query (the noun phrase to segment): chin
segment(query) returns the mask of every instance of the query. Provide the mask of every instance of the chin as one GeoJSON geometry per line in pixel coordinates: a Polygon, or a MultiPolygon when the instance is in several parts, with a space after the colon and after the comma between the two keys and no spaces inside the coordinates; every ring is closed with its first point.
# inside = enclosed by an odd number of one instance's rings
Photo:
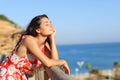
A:
{"type": "Polygon", "coordinates": [[[53,33],[45,35],[47,37],[48,37],[53,33]]]}
{"type": "Polygon", "coordinates": [[[53,31],[48,34],[50,35],[54,32],[53,31]]]}

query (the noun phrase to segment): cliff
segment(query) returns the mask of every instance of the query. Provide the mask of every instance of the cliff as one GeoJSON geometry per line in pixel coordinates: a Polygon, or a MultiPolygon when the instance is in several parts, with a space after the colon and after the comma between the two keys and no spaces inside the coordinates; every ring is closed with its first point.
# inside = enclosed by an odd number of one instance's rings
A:
{"type": "MultiPolygon", "coordinates": [[[[16,43],[14,43],[15,41],[15,37],[13,37],[13,34],[18,33],[22,31],[23,31],[23,29],[12,21],[7,18],[6,16],[2,15],[0,15],[0,54],[6,54],[10,53],[13,48],[14,47],[16,43]]],[[[19,37],[20,36],[16,37],[19,38],[19,37]]]]}

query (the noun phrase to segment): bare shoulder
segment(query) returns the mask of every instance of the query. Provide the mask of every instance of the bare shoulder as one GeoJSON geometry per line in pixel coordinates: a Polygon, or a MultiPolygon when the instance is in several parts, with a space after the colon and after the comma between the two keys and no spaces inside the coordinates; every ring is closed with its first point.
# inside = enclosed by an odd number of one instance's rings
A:
{"type": "Polygon", "coordinates": [[[25,39],[26,40],[35,40],[35,37],[31,36],[32,35],[27,35],[25,39]]]}
{"type": "Polygon", "coordinates": [[[36,40],[33,36],[27,35],[25,39],[24,40],[24,44],[26,44],[35,43],[36,41],[36,40]]]}

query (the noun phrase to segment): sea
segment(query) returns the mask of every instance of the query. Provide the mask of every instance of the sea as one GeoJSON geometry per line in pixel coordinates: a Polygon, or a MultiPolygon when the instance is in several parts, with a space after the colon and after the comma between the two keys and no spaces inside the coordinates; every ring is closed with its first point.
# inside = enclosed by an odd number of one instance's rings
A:
{"type": "Polygon", "coordinates": [[[66,60],[67,61],[70,68],[71,75],[72,74],[78,74],[85,73],[89,71],[86,67],[87,64],[90,64],[91,65],[91,69],[92,69],[96,68],[100,70],[113,69],[114,67],[113,68],[113,63],[116,61],[120,62],[120,42],[116,43],[102,43],[86,44],[79,44],[63,45],[57,45],[58,52],[59,54],[59,58],[62,59],[66,60]]]}

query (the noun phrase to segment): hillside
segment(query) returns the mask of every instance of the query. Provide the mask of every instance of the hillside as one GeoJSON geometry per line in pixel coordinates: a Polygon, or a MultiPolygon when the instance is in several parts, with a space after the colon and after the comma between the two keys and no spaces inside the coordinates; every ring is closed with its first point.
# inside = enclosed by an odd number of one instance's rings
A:
{"type": "Polygon", "coordinates": [[[16,36],[13,37],[13,34],[23,31],[21,27],[16,24],[12,21],[8,19],[8,18],[3,15],[0,15],[0,54],[6,54],[10,53],[14,46],[15,46],[16,42],[19,37],[19,36],[15,38],[17,39],[13,38],[16,36]]]}

